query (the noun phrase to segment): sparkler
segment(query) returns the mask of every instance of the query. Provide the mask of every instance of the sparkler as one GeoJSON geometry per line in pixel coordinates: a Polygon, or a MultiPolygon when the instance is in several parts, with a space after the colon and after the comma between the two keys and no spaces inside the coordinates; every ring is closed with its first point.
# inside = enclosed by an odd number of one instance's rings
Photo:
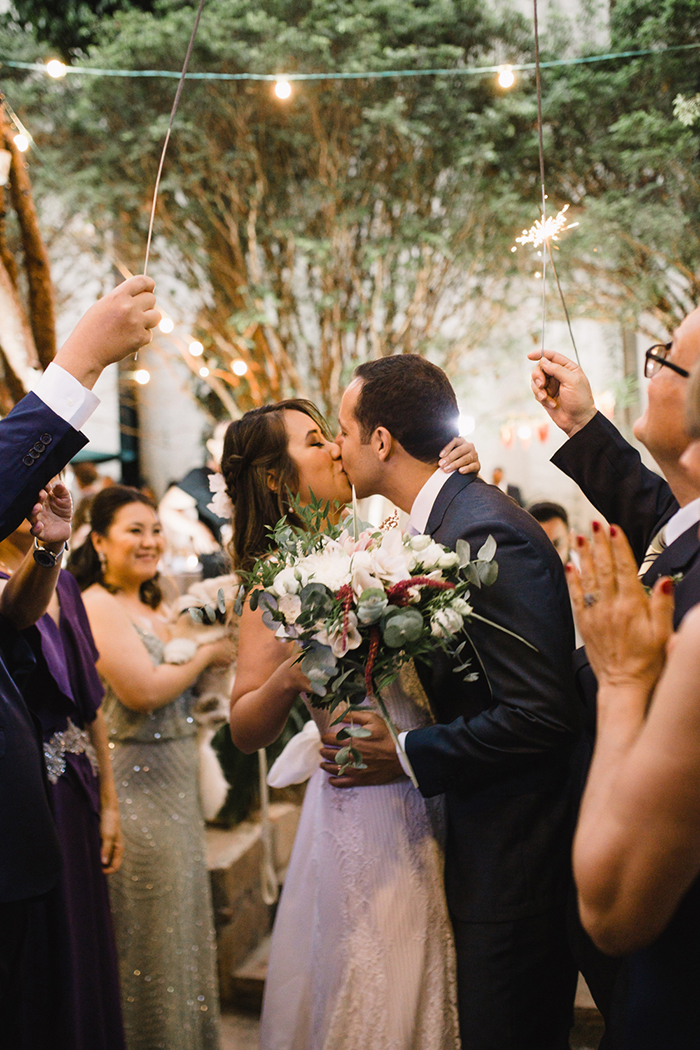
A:
{"type": "Polygon", "coordinates": [[[578,222],[568,224],[566,214],[570,205],[566,204],[555,216],[544,216],[536,221],[529,230],[524,230],[521,236],[516,238],[516,244],[532,244],[534,248],[547,244],[552,240],[557,240],[560,233],[578,226],[578,222]]]}

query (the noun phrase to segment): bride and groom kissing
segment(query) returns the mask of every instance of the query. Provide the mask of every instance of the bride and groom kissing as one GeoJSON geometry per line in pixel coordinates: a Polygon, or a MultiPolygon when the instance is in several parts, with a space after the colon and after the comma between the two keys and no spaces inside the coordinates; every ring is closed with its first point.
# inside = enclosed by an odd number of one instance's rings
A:
{"type": "MultiPolygon", "coordinates": [[[[341,401],[338,438],[333,443],[308,402],[286,402],[254,412],[229,426],[221,468],[234,504],[234,552],[239,568],[261,553],[252,519],[274,516],[270,501],[282,509],[282,481],[292,478],[300,495],[347,498],[347,478],[361,498],[378,492],[409,514],[409,532],[426,533],[451,549],[463,538],[477,551],[491,534],[497,542],[498,580],[475,597],[479,613],[520,637],[512,637],[475,620],[469,629],[476,680],[464,681],[441,652],[400,679],[385,696],[421,790],[412,787],[384,722],[371,712],[355,716],[372,734],[355,742],[366,767],[337,775],[335,732],[324,711],[311,710],[323,738],[322,763],[308,785],[297,837],[274,930],[261,1031],[261,1050],[322,1050],[360,1045],[365,1050],[452,1050],[461,1045],[464,1050],[568,1050],[576,972],[565,933],[570,884],[570,850],[575,804],[570,767],[580,721],[572,678],[573,623],[561,561],[538,524],[503,493],[471,473],[446,473],[437,467],[442,451],[454,436],[458,407],[445,373],[417,355],[399,355],[361,364],[341,401]],[[444,887],[441,847],[444,833],[444,887]]],[[[242,620],[231,720],[233,739],[248,751],[266,744],[279,733],[293,700],[306,684],[293,654],[246,608],[242,620]]]]}

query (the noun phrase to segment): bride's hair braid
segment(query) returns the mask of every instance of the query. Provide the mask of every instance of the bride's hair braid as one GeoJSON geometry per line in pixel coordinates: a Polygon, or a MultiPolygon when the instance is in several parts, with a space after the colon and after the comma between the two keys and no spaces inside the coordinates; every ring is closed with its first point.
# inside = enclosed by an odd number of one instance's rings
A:
{"type": "Polygon", "coordinates": [[[288,494],[298,492],[299,479],[297,466],[288,451],[288,438],[283,415],[285,410],[299,411],[309,416],[319,427],[324,435],[329,436],[328,425],[312,403],[302,399],[289,399],[251,411],[230,424],[225,434],[221,468],[227,491],[233,505],[233,535],[231,550],[234,569],[246,571],[270,549],[268,531],[286,514],[291,524],[300,525],[300,520],[290,507],[288,494]]]}

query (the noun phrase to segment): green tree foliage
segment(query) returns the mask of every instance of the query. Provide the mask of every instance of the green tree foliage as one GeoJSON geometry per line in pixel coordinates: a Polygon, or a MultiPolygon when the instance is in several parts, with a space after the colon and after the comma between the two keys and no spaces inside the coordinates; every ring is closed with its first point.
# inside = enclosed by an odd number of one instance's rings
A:
{"type": "Polygon", "coordinates": [[[664,48],[700,43],[700,2],[695,0],[617,0],[610,14],[611,51],[657,48],[655,55],[545,71],[545,125],[549,191],[558,199],[571,201],[580,212],[581,227],[562,243],[561,256],[569,271],[568,294],[575,308],[635,327],[643,314],[652,315],[658,326],[671,330],[700,299],[700,126],[684,127],[673,115],[673,101],[679,92],[691,97],[700,90],[700,50],[669,51],[664,48]]]}
{"type": "MultiPolygon", "coordinates": [[[[270,82],[187,81],[169,151],[158,209],[155,275],[166,264],[205,291],[197,334],[219,366],[211,373],[242,408],[293,393],[307,393],[331,412],[354,360],[372,355],[431,349],[452,369],[463,350],[482,340],[506,303],[506,281],[516,262],[507,251],[524,213],[511,187],[512,103],[488,76],[428,76],[393,79],[296,82],[289,102],[275,99],[270,82]],[[240,380],[228,368],[232,358],[244,358],[249,372],[240,380]]],[[[190,69],[230,72],[357,71],[467,66],[529,57],[530,34],[526,23],[506,9],[500,15],[474,0],[219,0],[205,6],[190,69]]],[[[176,83],[172,80],[85,78],[35,84],[32,106],[50,133],[38,142],[51,161],[39,176],[48,189],[50,168],[60,174],[53,188],[86,214],[132,270],[141,268],[152,189],[176,83]]],[[[193,4],[160,2],[154,15],[130,10],[103,24],[100,45],[91,50],[88,64],[112,68],[180,68],[193,20],[193,4]]],[[[518,102],[531,139],[534,99],[518,102]]]]}
{"type": "Polygon", "coordinates": [[[12,18],[22,28],[32,27],[38,40],[44,42],[59,50],[66,59],[79,52],[84,50],[98,38],[101,20],[123,9],[133,7],[152,11],[154,0],[14,0],[12,18]]]}

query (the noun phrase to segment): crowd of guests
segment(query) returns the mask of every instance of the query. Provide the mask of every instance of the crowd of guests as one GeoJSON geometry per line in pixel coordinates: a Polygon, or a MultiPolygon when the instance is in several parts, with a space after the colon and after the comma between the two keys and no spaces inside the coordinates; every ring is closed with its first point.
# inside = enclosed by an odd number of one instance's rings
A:
{"type": "MultiPolygon", "coordinates": [[[[634,432],[660,466],[655,474],[595,406],[587,378],[576,364],[549,350],[534,357],[532,392],[567,438],[554,457],[610,525],[592,522],[591,539],[571,536],[565,508],[546,501],[521,511],[504,492],[493,504],[547,569],[532,585],[544,603],[554,580],[556,619],[546,623],[527,689],[546,665],[562,696],[541,721],[558,740],[552,751],[541,727],[528,729],[530,754],[550,752],[549,765],[519,761],[503,773],[489,754],[485,782],[472,781],[463,755],[485,762],[478,731],[455,705],[436,706],[431,681],[402,683],[389,701],[404,716],[405,742],[425,796],[447,796],[447,809],[422,802],[369,714],[358,716],[370,737],[357,742],[368,768],[350,777],[337,776],[335,730],[316,713],[323,749],[309,790],[297,850],[281,906],[263,1022],[262,1050],[343,1047],[358,1039],[353,1024],[381,970],[357,966],[367,944],[356,938],[340,948],[343,908],[357,936],[372,894],[401,896],[411,903],[391,951],[382,929],[390,912],[377,916],[377,943],[401,987],[389,989],[387,1036],[376,1018],[368,1048],[400,1050],[567,1050],[576,970],[582,971],[606,1022],[605,1050],[690,1050],[700,1033],[700,736],[700,576],[700,309],[685,319],[670,342],[647,351],[648,405],[634,432]],[[488,925],[521,937],[538,913],[485,922],[466,913],[454,832],[477,814],[465,855],[483,834],[483,851],[505,848],[502,881],[516,880],[513,843],[498,846],[477,799],[486,790],[493,815],[516,783],[520,843],[529,844],[522,790],[548,793],[557,853],[539,888],[550,929],[530,942],[551,951],[545,966],[495,939],[488,925]],[[500,977],[511,967],[524,999],[540,1002],[539,1020],[496,1017],[500,977]],[[473,737],[456,747],[432,768],[435,734],[446,730],[473,737]],[[353,848],[360,865],[343,894],[337,889],[353,870],[345,847],[359,825],[377,838],[353,848]],[[332,894],[312,887],[319,870],[329,882],[328,843],[343,853],[332,894]],[[448,826],[448,895],[444,898],[436,822],[448,826]],[[573,639],[563,579],[564,565],[583,647],[569,660],[573,639]],[[458,788],[440,778],[457,758],[464,769],[458,788]],[[438,726],[429,724],[427,697],[438,712],[438,726]],[[547,554],[535,519],[558,555],[547,554]],[[546,996],[533,977],[548,972],[546,996]],[[359,910],[346,910],[355,891],[359,910]]],[[[0,1001],[7,1044],[18,1050],[213,1050],[220,1045],[216,948],[198,783],[192,689],[205,668],[231,664],[229,640],[200,645],[185,663],[165,662],[171,617],[158,579],[165,543],[156,505],[144,492],[86,475],[82,531],[65,570],[72,500],[56,475],[85,442],[79,430],[97,403],[90,389],[104,367],[145,345],[159,318],[150,278],[128,280],[89,311],[32,393],[0,425],[0,840],[0,1001]]],[[[243,570],[267,551],[267,529],[284,513],[293,515],[288,493],[349,499],[345,467],[411,512],[411,522],[436,533],[429,505],[421,522],[415,498],[439,461],[449,470],[475,471],[479,464],[464,443],[426,456],[384,421],[382,406],[362,440],[362,397],[375,381],[373,367],[362,366],[343,403],[338,441],[309,402],[291,401],[249,414],[227,430],[222,469],[234,505],[234,565],[243,570]]],[[[279,736],[295,697],[308,686],[296,658],[247,612],[232,710],[232,736],[246,751],[263,747],[279,736]]],[[[512,675],[485,653],[493,692],[472,721],[497,708],[512,675]]],[[[196,508],[206,495],[188,482],[181,489],[196,508]]],[[[506,581],[510,565],[507,535],[499,547],[506,581]]],[[[496,899],[488,878],[473,898],[496,899]]],[[[462,474],[460,493],[480,493],[462,474]]],[[[191,509],[179,493],[172,512],[191,509]]]]}

